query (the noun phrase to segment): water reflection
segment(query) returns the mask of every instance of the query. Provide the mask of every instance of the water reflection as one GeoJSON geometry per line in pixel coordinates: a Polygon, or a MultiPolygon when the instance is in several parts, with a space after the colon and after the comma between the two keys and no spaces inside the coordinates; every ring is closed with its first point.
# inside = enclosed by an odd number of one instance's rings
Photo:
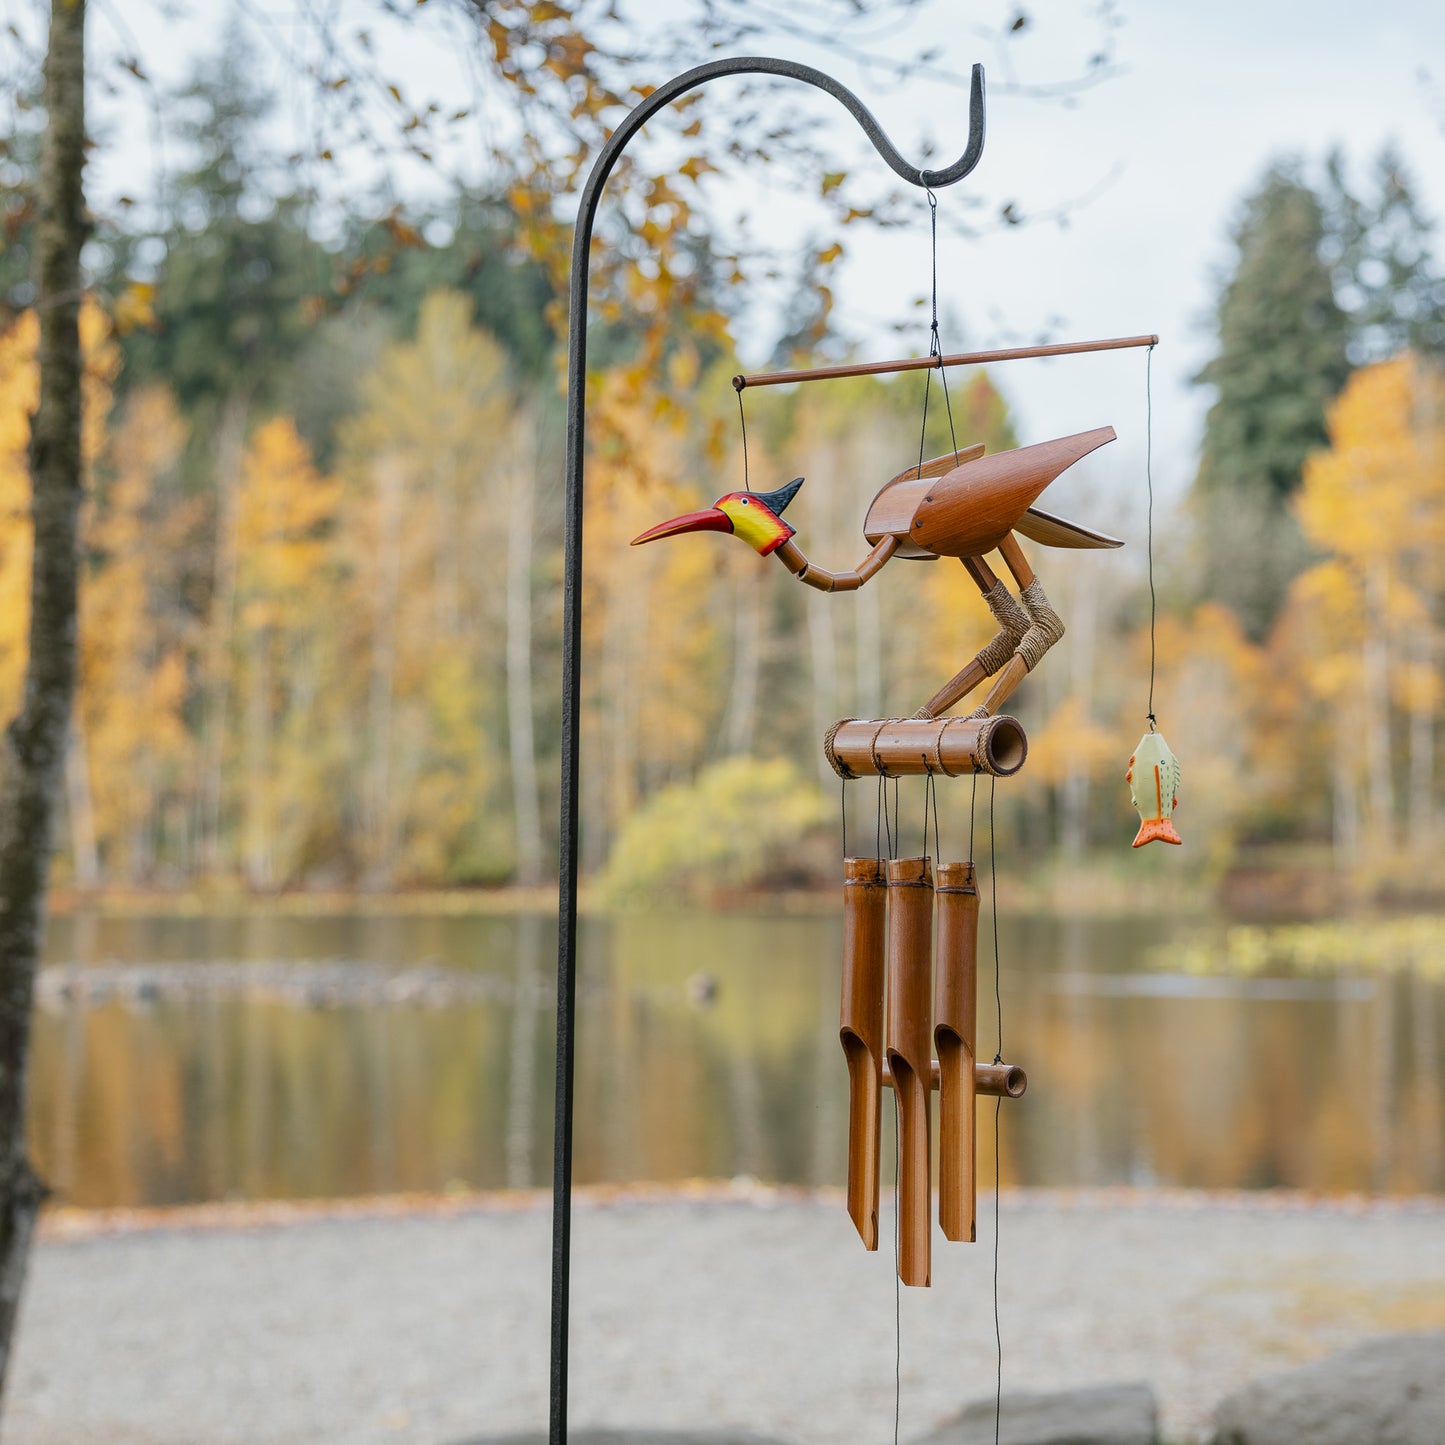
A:
{"type": "MultiPolygon", "coordinates": [[[[550,1167],[554,922],[546,918],[384,917],[55,920],[48,947],[53,963],[355,962],[386,968],[425,964],[484,975],[493,987],[462,1002],[310,1007],[274,1000],[147,991],[101,1003],[56,1002],[38,1015],[31,1123],[37,1160],[61,1200],[91,1206],[546,1185],[550,1167]]],[[[1002,926],[1004,1051],[1030,1071],[1028,1098],[1004,1108],[1001,1169],[1005,1182],[1047,1185],[1129,1183],[1445,1192],[1444,988],[1415,975],[1202,980],[1159,974],[1147,951],[1160,940],[1155,922],[1011,919],[1002,926]]],[[[833,917],[693,915],[585,919],[581,936],[576,1175],[579,1182],[736,1177],[811,1184],[843,1182],[846,1098],[837,1032],[839,926],[833,917]],[[693,1002],[698,975],[718,983],[711,1003],[693,1002]]],[[[991,1054],[997,1029],[988,977],[980,1009],[980,1049],[991,1054]]],[[[981,1121],[982,1181],[992,1181],[992,1117],[981,1121]]]]}

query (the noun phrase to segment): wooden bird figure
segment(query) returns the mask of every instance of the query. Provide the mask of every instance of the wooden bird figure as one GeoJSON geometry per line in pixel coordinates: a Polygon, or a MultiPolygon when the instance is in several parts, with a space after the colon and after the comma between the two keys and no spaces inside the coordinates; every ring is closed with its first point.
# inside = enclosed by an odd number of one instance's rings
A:
{"type": "Polygon", "coordinates": [[[890,480],[873,498],[862,527],[872,550],[850,572],[834,573],[809,561],[794,541],[795,531],[781,516],[803,483],[801,477],[772,492],[728,492],[711,508],[678,517],[647,530],[632,541],[635,545],[691,531],[714,530],[737,534],[763,556],[774,555],[803,583],[826,592],[857,590],[894,558],[929,560],[957,556],[979,588],[1000,629],[997,635],[916,713],[919,718],[935,717],[953,706],[990,676],[1000,674],[975,715],[992,716],[1065,630],[1026,559],[1014,533],[1050,547],[1111,548],[1123,545],[1119,540],[1039,510],[1032,505],[1053,480],[1080,458],[1116,437],[1112,427],[1105,427],[988,456],[982,443],[912,467],[890,480]],[[1017,599],[984,559],[996,549],[1020,590],[1017,599]]]}

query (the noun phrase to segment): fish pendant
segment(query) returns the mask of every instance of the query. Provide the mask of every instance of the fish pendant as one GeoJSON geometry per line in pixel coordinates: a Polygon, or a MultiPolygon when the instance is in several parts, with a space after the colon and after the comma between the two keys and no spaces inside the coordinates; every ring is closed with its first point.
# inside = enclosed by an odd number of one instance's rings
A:
{"type": "Polygon", "coordinates": [[[1137,848],[1156,840],[1179,845],[1183,842],[1172,822],[1172,814],[1178,802],[1177,794],[1180,777],[1180,763],[1161,734],[1152,730],[1144,735],[1130,759],[1126,779],[1131,784],[1131,801],[1142,820],[1132,846],[1137,848]]]}

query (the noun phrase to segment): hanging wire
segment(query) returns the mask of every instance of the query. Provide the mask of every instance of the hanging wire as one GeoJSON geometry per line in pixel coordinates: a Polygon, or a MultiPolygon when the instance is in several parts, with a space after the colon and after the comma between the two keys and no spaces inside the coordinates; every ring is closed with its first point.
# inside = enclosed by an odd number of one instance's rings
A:
{"type": "MultiPolygon", "coordinates": [[[[999,1303],[1000,1178],[1001,1174],[1001,1113],[1002,1095],[996,1099],[994,1139],[995,1149],[993,1282],[993,1308],[996,1342],[996,1384],[995,1445],[1000,1445],[1003,1355],[999,1303]]],[[[991,904],[994,950],[994,973],[997,1019],[997,1045],[993,1063],[1002,1063],[1003,1021],[1001,998],[999,934],[998,929],[995,812],[996,778],[991,777],[989,801],[989,831],[991,904]]]]}
{"type": "Polygon", "coordinates": [[[750,491],[748,444],[747,435],[743,391],[738,389],[737,394],[739,409],[743,459],[744,465],[744,491],[750,491]]]}
{"type": "Polygon", "coordinates": [[[926,777],[923,801],[922,851],[925,857],[928,853],[928,837],[930,806],[932,811],[935,850],[933,855],[935,859],[941,859],[941,846],[938,819],[936,780],[926,754],[922,754],[926,777]]]}
{"type": "Polygon", "coordinates": [[[1152,478],[1152,354],[1155,343],[1151,343],[1146,353],[1146,459],[1147,511],[1147,540],[1146,545],[1150,602],[1150,651],[1148,718],[1150,732],[1156,731],[1156,718],[1154,710],[1154,695],[1156,664],[1156,625],[1157,603],[1154,572],[1153,527],[1154,494],[1152,478]]]}
{"type": "Polygon", "coordinates": [[[997,1021],[997,1048],[993,1063],[1003,1062],[1003,1019],[1001,998],[999,933],[997,903],[997,880],[995,830],[995,806],[996,778],[991,775],[989,799],[989,829],[991,903],[994,955],[994,975],[997,1021]]]}
{"type": "Polygon", "coordinates": [[[847,792],[847,780],[843,778],[840,782],[840,797],[842,844],[842,856],[845,861],[848,857],[847,836],[847,810],[846,806],[847,792]]]}
{"type": "MultiPolygon", "coordinates": [[[[957,465],[959,453],[945,371],[942,365],[942,353],[938,319],[938,259],[937,236],[937,198],[930,188],[925,190],[930,210],[931,272],[931,317],[928,355],[937,359],[940,378],[949,426],[951,446],[957,465]]],[[[932,372],[935,368],[930,367],[925,372],[925,388],[916,475],[920,477],[926,448],[926,431],[932,372]]]]}
{"type": "Polygon", "coordinates": [[[900,1209],[901,1141],[901,1103],[899,1092],[895,1088],[895,1178],[894,1182],[895,1308],[895,1400],[894,1445],[899,1445],[901,1413],[901,1273],[900,1209]]]}
{"type": "Polygon", "coordinates": [[[996,1343],[996,1380],[995,1445],[1000,1445],[1001,1421],[1002,1373],[1003,1358],[999,1304],[999,1228],[1000,1206],[1000,1136],[1002,1095],[995,1102],[995,1162],[994,1205],[995,1225],[993,1259],[993,1307],[996,1343]]]}

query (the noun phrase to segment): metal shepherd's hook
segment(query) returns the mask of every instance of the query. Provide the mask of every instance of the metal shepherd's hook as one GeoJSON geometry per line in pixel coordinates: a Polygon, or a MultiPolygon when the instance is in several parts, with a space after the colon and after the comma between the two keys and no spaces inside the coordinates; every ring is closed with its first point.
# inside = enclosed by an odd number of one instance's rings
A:
{"type": "Polygon", "coordinates": [[[984,72],[981,65],[972,66],[968,142],[958,161],[933,171],[908,164],[861,101],[836,79],[808,65],[767,57],[739,57],[710,62],[685,72],[655,89],[628,114],[602,147],[582,192],[574,233],[570,281],[566,469],[564,605],[555,1123],[554,1128],[550,1413],[550,1445],[563,1445],[567,1437],[568,1342],[575,1032],[579,750],[586,338],[590,246],[596,211],[603,188],[620,154],[644,123],[670,102],[714,79],[733,75],[762,74],[800,81],[832,95],[849,111],[888,166],[903,180],[921,188],[938,190],[967,177],[981,158],[985,136],[984,72]]]}

